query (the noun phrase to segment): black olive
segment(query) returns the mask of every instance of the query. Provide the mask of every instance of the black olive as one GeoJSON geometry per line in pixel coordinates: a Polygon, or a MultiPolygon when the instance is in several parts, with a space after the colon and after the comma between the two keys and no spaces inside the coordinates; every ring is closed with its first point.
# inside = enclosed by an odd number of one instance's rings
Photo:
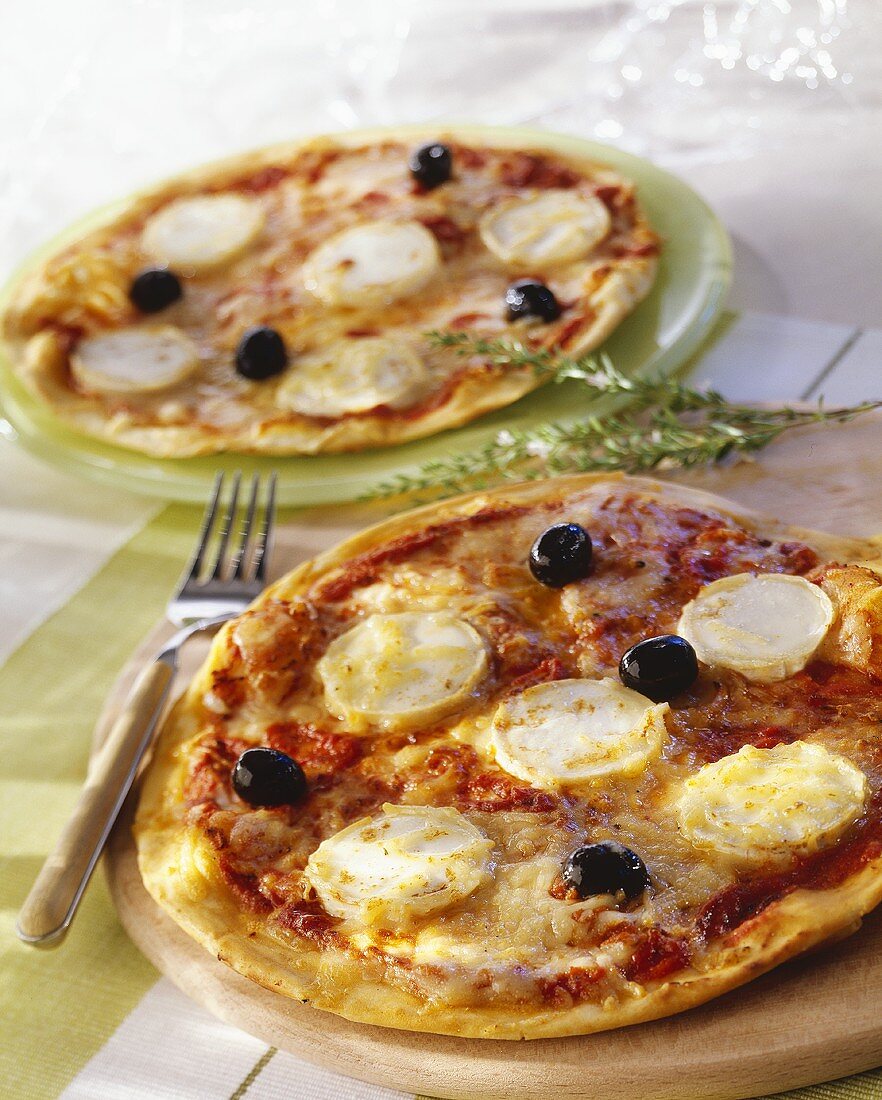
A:
{"type": "Polygon", "coordinates": [[[452,171],[452,153],[448,146],[440,143],[431,143],[416,149],[411,155],[408,162],[409,170],[413,178],[427,190],[433,189],[450,179],[452,171]]]}
{"type": "Polygon", "coordinates": [[[295,803],[303,799],[307,792],[307,781],[301,766],[285,753],[266,747],[259,747],[245,750],[236,762],[232,771],[232,786],[237,795],[253,806],[275,806],[295,803]]]}
{"type": "Polygon", "coordinates": [[[177,276],[166,268],[147,268],[134,278],[129,291],[130,300],[142,313],[156,313],[166,308],[182,297],[182,286],[177,276]]]}
{"type": "Polygon", "coordinates": [[[532,575],[546,587],[559,588],[585,577],[591,572],[593,553],[591,538],[585,529],[574,523],[562,523],[550,527],[535,540],[530,551],[529,564],[532,575]]]}
{"type": "Polygon", "coordinates": [[[579,847],[565,861],[562,870],[562,877],[567,886],[575,889],[582,899],[595,895],[623,893],[630,900],[639,896],[650,883],[648,872],[641,858],[633,851],[614,841],[604,841],[579,847]]]}
{"type": "Polygon", "coordinates": [[[523,317],[536,317],[545,322],[552,322],[560,316],[561,310],[554,293],[545,285],[537,281],[525,279],[511,284],[506,291],[505,298],[508,320],[513,321],[523,317]]]}
{"type": "Polygon", "coordinates": [[[695,650],[687,640],[675,635],[663,635],[646,639],[634,645],[622,656],[619,667],[620,678],[624,685],[646,696],[656,702],[667,701],[690,687],[698,676],[698,665],[695,650]]]}
{"type": "Polygon", "coordinates": [[[264,380],[281,372],[287,364],[288,358],[284,342],[280,334],[276,330],[269,327],[262,326],[248,329],[239,343],[236,354],[236,368],[239,374],[251,380],[264,380]]]}

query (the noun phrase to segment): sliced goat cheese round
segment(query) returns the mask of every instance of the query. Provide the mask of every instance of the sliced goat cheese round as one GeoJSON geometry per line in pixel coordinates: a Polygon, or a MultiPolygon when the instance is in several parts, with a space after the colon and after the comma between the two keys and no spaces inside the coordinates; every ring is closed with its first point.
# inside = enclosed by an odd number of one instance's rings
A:
{"type": "Polygon", "coordinates": [[[600,680],[570,679],[536,685],[500,703],[492,721],[490,744],[498,764],[510,773],[534,785],[551,790],[563,784],[582,784],[612,776],[637,776],[661,750],[666,736],[665,715],[669,708],[667,703],[655,704],[609,677],[600,680]]]}
{"type": "Polygon", "coordinates": [[[351,227],[336,234],[317,247],[306,260],[302,271],[306,289],[324,303],[333,306],[367,306],[382,305],[412,294],[421,289],[441,266],[441,254],[434,235],[419,222],[372,222],[351,227]]]}
{"type": "Polygon", "coordinates": [[[835,617],[833,603],[821,588],[801,577],[782,574],[738,574],[707,584],[683,610],[676,632],[692,644],[699,659],[709,665],[730,668],[756,682],[780,681],[802,669],[820,645],[835,617]]]}
{"type": "Polygon", "coordinates": [[[428,389],[430,378],[424,362],[409,346],[399,341],[382,337],[367,337],[336,342],[324,349],[299,357],[278,387],[276,398],[279,404],[308,416],[333,417],[366,411],[381,406],[401,408],[411,404],[428,389]]]}
{"type": "Polygon", "coordinates": [[[677,803],[678,826],[695,847],[726,855],[737,861],[751,863],[780,860],[811,853],[833,842],[862,812],[869,791],[866,775],[848,760],[818,744],[799,741],[766,749],[746,745],[736,753],[704,766],[685,782],[677,803]]]}
{"type": "Polygon", "coordinates": [[[378,816],[362,819],[323,841],[309,859],[304,874],[328,913],[339,918],[353,918],[360,924],[399,926],[414,918],[448,907],[472,894],[491,877],[492,842],[458,810],[448,807],[386,805],[378,816]]]}
{"type": "Polygon", "coordinates": [[[535,267],[568,263],[583,258],[610,233],[611,225],[610,215],[605,203],[592,196],[582,196],[570,190],[550,189],[530,197],[503,200],[488,211],[480,221],[479,232],[487,248],[508,266],[535,267]]]}
{"type": "Polygon", "coordinates": [[[264,225],[265,217],[262,208],[255,199],[233,194],[215,194],[180,198],[170,203],[149,218],[142,232],[141,243],[145,252],[173,268],[203,270],[224,264],[242,253],[257,237],[264,225]]]}
{"type": "Polygon", "coordinates": [[[487,650],[481,637],[469,623],[447,612],[403,612],[371,615],[332,643],[317,665],[329,709],[356,730],[372,725],[387,729],[403,729],[443,717],[464,703],[487,672],[487,650]]]}
{"type": "Polygon", "coordinates": [[[153,325],[104,333],[80,341],[71,356],[71,370],[76,383],[84,389],[112,393],[147,393],[167,388],[187,378],[199,366],[199,352],[194,342],[177,327],[166,325],[153,325]]]}

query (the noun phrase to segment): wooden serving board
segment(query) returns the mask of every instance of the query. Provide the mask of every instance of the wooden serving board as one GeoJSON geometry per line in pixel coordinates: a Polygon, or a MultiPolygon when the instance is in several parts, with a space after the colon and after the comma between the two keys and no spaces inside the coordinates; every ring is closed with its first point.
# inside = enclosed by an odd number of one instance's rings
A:
{"type": "MultiPolygon", "coordinates": [[[[438,1097],[490,1100],[537,1100],[549,1097],[590,1097],[594,1100],[694,1100],[699,1097],[724,1100],[770,1094],[882,1065],[882,907],[851,938],[787,965],[707,1005],[667,1019],[590,1036],[527,1042],[459,1039],[355,1024],[266,990],[233,972],[183,933],[146,893],[139,877],[130,827],[132,798],[110,842],[105,865],[115,903],[127,932],[147,957],[182,990],[219,1017],[284,1050],[338,1072],[386,1086],[438,1097]]],[[[755,461],[676,475],[679,479],[795,524],[866,537],[882,531],[882,417],[872,416],[838,428],[803,429],[781,439],[755,461]]],[[[302,523],[279,532],[274,572],[280,573],[350,532],[354,513],[344,517],[304,513],[302,523]]],[[[162,625],[128,665],[109,700],[99,730],[107,728],[137,668],[168,630],[162,625]]],[[[187,646],[182,681],[201,661],[205,645],[194,641],[187,646]]]]}

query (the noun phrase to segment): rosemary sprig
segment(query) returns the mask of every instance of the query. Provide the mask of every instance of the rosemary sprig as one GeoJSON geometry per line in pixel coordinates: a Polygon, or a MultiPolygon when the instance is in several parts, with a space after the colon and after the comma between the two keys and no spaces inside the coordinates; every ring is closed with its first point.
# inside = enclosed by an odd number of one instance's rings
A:
{"type": "Polygon", "coordinates": [[[455,349],[457,354],[464,357],[477,357],[496,366],[512,369],[531,369],[540,376],[550,376],[551,381],[561,383],[571,380],[579,381],[593,396],[606,398],[624,395],[635,410],[660,404],[679,412],[726,406],[726,399],[714,389],[700,390],[688,387],[674,379],[660,375],[642,378],[630,378],[617,370],[607,355],[589,353],[576,358],[547,349],[531,349],[517,341],[488,340],[465,333],[432,331],[427,334],[429,341],[437,346],[455,349]]]}
{"type": "Polygon", "coordinates": [[[610,416],[590,413],[574,424],[548,423],[529,430],[504,430],[479,449],[426,462],[417,473],[398,475],[373,487],[366,499],[428,493],[433,498],[484,488],[503,479],[529,480],[552,474],[599,471],[639,472],[718,463],[734,452],[749,453],[761,450],[784,432],[811,423],[845,423],[866,412],[882,407],[882,401],[866,402],[850,407],[825,409],[821,401],[812,409],[763,409],[731,403],[715,390],[700,390],[661,375],[630,378],[618,371],[606,355],[573,357],[545,349],[531,349],[518,342],[477,338],[465,333],[432,332],[428,338],[438,346],[454,348],[459,355],[480,357],[484,362],[511,369],[531,369],[558,383],[575,379],[586,391],[590,405],[608,398],[627,399],[627,409],[610,416]]]}

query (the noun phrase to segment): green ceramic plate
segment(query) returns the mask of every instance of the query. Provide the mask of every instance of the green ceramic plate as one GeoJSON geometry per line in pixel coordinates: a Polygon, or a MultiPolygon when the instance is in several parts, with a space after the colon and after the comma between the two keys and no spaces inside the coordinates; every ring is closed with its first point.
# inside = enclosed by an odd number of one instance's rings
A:
{"type": "MultiPolygon", "coordinates": [[[[585,397],[576,383],[548,386],[470,424],[416,442],[350,455],[303,457],[257,457],[232,454],[183,459],[156,459],[86,437],[62,424],[14,378],[9,363],[0,359],[0,404],[7,423],[0,427],[39,457],[91,477],[164,499],[204,502],[217,469],[256,472],[279,471],[280,502],[289,505],[309,505],[351,501],[382,479],[417,469],[428,460],[473,449],[493,438],[501,428],[525,428],[552,420],[572,423],[585,408],[585,397]]],[[[719,316],[730,280],[731,254],[727,233],[706,204],[684,183],[646,161],[602,144],[530,129],[450,125],[449,129],[475,141],[541,146],[606,162],[637,182],[639,197],[652,224],[665,240],[657,280],[651,294],[602,346],[619,368],[628,373],[674,372],[696,352],[719,316]]],[[[81,222],[43,248],[25,266],[25,270],[117,211],[116,203],[81,222]]],[[[395,128],[395,135],[435,136],[446,126],[395,128]]],[[[365,139],[381,136],[382,130],[363,131],[365,139]]]]}

